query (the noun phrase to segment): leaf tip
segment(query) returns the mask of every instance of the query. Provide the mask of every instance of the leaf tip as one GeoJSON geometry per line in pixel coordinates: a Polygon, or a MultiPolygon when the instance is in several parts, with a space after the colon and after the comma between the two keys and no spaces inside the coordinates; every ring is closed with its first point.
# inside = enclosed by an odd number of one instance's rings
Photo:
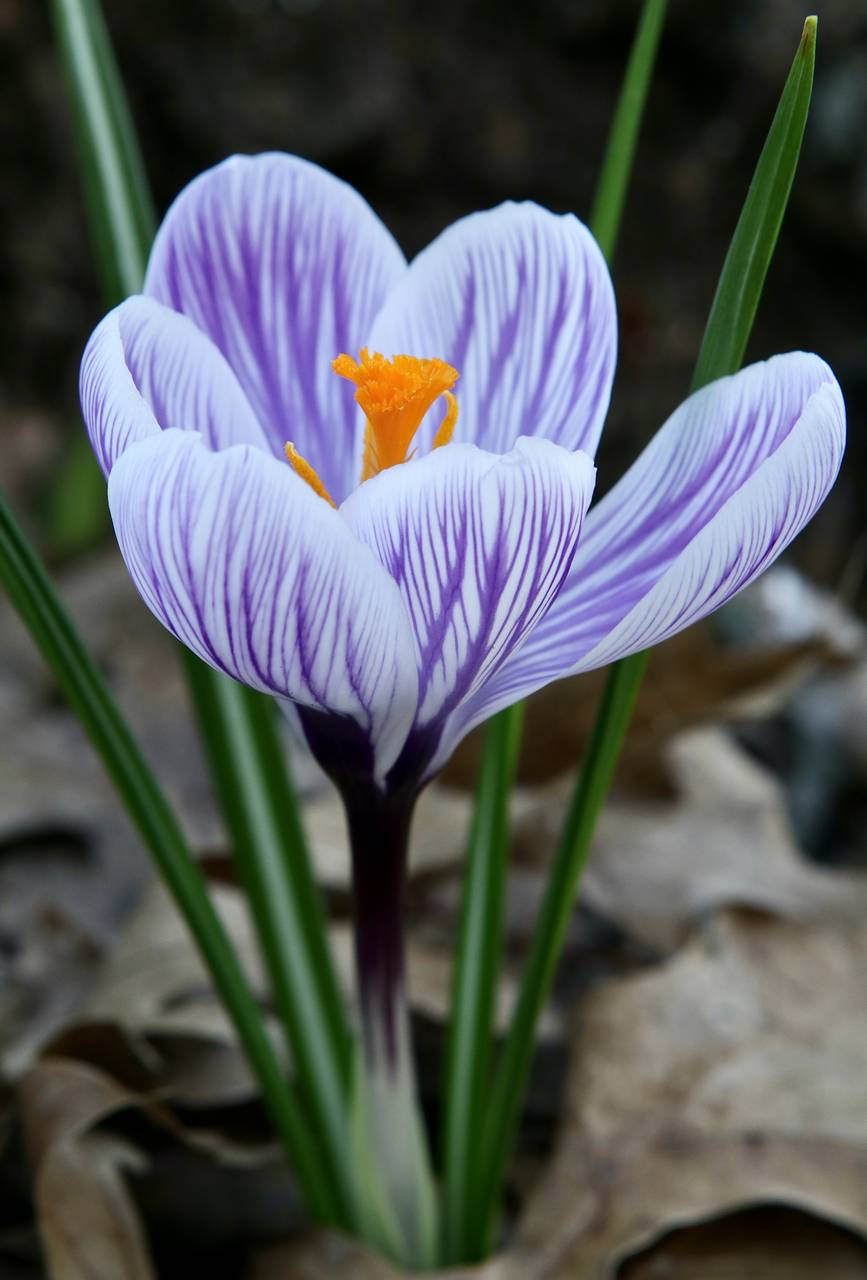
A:
{"type": "Polygon", "coordinates": [[[801,41],[802,46],[808,46],[816,43],[818,19],[817,15],[810,15],[805,20],[801,41]]]}

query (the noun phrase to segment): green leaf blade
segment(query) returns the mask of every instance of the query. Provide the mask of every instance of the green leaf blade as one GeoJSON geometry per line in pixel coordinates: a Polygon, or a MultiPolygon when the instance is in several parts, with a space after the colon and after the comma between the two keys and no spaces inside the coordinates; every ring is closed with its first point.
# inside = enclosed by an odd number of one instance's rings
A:
{"type": "Polygon", "coordinates": [[[140,290],[157,221],[128,106],[110,46],[102,12],[96,0],[51,0],[51,13],[72,100],[88,209],[103,287],[109,306],[140,290]]]}
{"type": "MultiPolygon", "coordinates": [[[[505,1164],[517,1124],[523,1085],[515,1079],[515,1091],[495,1142],[499,1142],[498,1151],[488,1150],[479,1137],[496,1125],[490,1114],[489,1072],[498,963],[501,954],[509,796],[519,754],[523,709],[520,704],[506,709],[490,722],[483,751],[464,885],[462,921],[458,945],[446,1066],[443,1140],[443,1245],[445,1262],[473,1261],[483,1256],[490,1244],[500,1177],[491,1179],[491,1166],[505,1164]]],[[[639,133],[667,8],[667,0],[645,0],[635,35],[609,137],[591,217],[591,229],[610,264],[617,240],[639,133]]],[[[527,982],[547,990],[548,974],[560,947],[527,982]]],[[[529,1000],[522,1019],[531,1045],[537,1011],[529,1000]]],[[[522,1033],[517,1013],[510,1040],[517,1042],[522,1033]]]]}
{"type": "Polygon", "coordinates": [[[815,68],[817,20],[815,16],[806,18],[801,41],[777,108],[728,251],[711,308],[690,389],[697,390],[716,378],[736,372],[741,366],[793,184],[809,110],[815,68]]]}
{"type": "MultiPolygon", "coordinates": [[[[327,1136],[325,1157],[341,1208],[331,1219],[347,1226],[350,1215],[343,1158],[350,1077],[351,1037],[326,938],[324,910],[306,849],[297,801],[285,764],[283,747],[262,697],[208,668],[184,650],[185,671],[224,817],[233,841],[240,873],[248,888],[250,905],[275,997],[308,1107],[318,1131],[327,1136]]],[[[141,290],[156,223],[144,165],[99,0],[49,0],[73,101],[93,240],[99,256],[106,300],[110,306],[141,290]]]]}
{"type": "Polygon", "coordinates": [[[349,1224],[351,1199],[346,1160],[347,1110],[351,1084],[352,1040],[328,948],[325,912],[312,872],[295,794],[282,761],[285,749],[275,719],[277,713],[271,699],[218,677],[185,650],[185,665],[220,802],[232,840],[234,862],[247,897],[274,998],[316,1130],[327,1151],[333,1178],[340,1189],[343,1224],[349,1224]]]}
{"type": "Polygon", "coordinates": [[[545,894],[537,918],[509,1031],[488,1096],[487,1119],[479,1146],[477,1199],[481,1207],[476,1222],[473,1256],[482,1257],[493,1247],[499,1190],[516,1135],[535,1046],[535,1030],[551,987],[574,906],[577,885],[588,856],[595,823],[610,786],[646,666],[648,654],[641,653],[612,665],[564,824],[545,894]]]}
{"type": "MultiPolygon", "coordinates": [[[[494,1080],[479,1163],[482,1203],[477,1250],[480,1256],[492,1243],[499,1191],[520,1119],[521,1107],[532,1060],[535,1028],[549,993],[597,819],[611,783],[649,656],[645,651],[612,665],[560,838],[550,880],[536,921],[514,1016],[494,1080]]],[[[809,18],[752,181],[723,268],[694,373],[692,390],[738,369],[745,350],[795,174],[810,101],[815,59],[816,19],[809,18]]]]}
{"type": "MultiPolygon", "coordinates": [[[[505,709],[490,722],[484,746],[466,867],[446,1061],[443,1125],[443,1249],[446,1262],[472,1261],[483,1256],[489,1202],[485,1202],[478,1123],[484,1118],[498,962],[502,949],[502,916],[505,897],[508,803],[520,748],[523,708],[517,705],[505,709]]],[[[609,263],[615,250],[638,138],[666,14],[667,0],[645,0],[636,31],[604,157],[589,226],[609,263]]]]}
{"type": "Polygon", "coordinates": [[[648,0],[643,7],[624,76],[623,86],[610,131],[589,222],[592,231],[610,265],[613,259],[640,129],[666,14],[668,0],[648,0]]]}
{"type": "Polygon", "coordinates": [[[472,1248],[472,1229],[478,1214],[475,1160],[478,1150],[477,1135],[482,1122],[489,1073],[495,994],[502,950],[509,802],[520,746],[523,706],[519,703],[501,712],[488,723],[465,862],[462,907],[447,1046],[444,1088],[443,1175],[443,1262],[460,1262],[472,1248]]]}
{"type": "Polygon", "coordinates": [[[339,1221],[339,1210],[330,1180],[324,1175],[306,1115],[288,1083],[264,1029],[263,1019],[230,941],[212,905],[202,877],[169,804],[120,713],[109,690],[57,596],[42,565],[0,495],[0,581],[95,748],[187,924],[235,1026],[262,1091],[263,1100],[292,1159],[307,1200],[327,1221],[339,1221]]]}

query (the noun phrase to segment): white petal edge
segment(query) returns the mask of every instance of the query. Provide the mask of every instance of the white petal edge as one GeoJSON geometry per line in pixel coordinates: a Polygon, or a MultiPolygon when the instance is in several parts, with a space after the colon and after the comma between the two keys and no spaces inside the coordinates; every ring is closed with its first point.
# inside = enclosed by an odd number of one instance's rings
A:
{"type": "Polygon", "coordinates": [[[267,450],[267,441],[236,379],[216,347],[189,320],[150,298],[135,295],[108,313],[93,332],[83,355],[80,374],[80,394],[83,415],[96,456],[106,476],[128,446],[168,428],[197,431],[213,450],[245,442],[267,450]]]}

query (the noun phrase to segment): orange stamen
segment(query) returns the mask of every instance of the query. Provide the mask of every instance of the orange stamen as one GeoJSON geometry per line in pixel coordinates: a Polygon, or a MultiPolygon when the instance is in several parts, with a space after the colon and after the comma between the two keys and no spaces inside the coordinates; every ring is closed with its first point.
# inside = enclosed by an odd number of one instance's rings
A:
{"type": "Polygon", "coordinates": [[[450,391],[459,377],[458,372],[442,360],[399,355],[390,360],[378,353],[371,355],[366,347],[360,351],[358,362],[343,353],[332,362],[334,372],[356,384],[355,399],[367,418],[361,480],[365,481],[385,469],[406,461],[410,445],[425,415],[437,399],[444,395],[447,400],[447,411],[434,442],[434,448],[447,443],[453,432],[457,417],[457,401],[450,391]]]}
{"type": "Polygon", "coordinates": [[[336,508],[336,504],[331,497],[316,471],[298,452],[293,443],[289,442],[284,446],[284,451],[288,460],[298,476],[309,485],[318,496],[328,502],[331,506],[336,508]]]}
{"type": "Polygon", "coordinates": [[[447,410],[432,442],[432,448],[437,449],[449,443],[452,438],[458,417],[458,403],[456,397],[448,391],[443,394],[447,404],[447,410]]]}

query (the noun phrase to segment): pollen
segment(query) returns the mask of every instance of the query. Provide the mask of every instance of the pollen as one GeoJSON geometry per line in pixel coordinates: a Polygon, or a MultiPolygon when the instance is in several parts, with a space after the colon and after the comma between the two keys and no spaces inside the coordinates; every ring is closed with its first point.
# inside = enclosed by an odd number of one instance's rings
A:
{"type": "Polygon", "coordinates": [[[332,362],[334,372],[355,384],[355,398],[367,420],[365,432],[361,481],[366,481],[381,471],[410,459],[409,449],[415,435],[428,411],[441,396],[446,399],[446,412],[433,441],[434,448],[446,445],[453,435],[458,413],[457,401],[451,390],[459,376],[458,371],[442,360],[399,355],[389,359],[378,353],[371,355],[366,347],[360,351],[358,361],[343,353],[332,362]]]}

